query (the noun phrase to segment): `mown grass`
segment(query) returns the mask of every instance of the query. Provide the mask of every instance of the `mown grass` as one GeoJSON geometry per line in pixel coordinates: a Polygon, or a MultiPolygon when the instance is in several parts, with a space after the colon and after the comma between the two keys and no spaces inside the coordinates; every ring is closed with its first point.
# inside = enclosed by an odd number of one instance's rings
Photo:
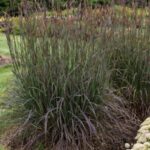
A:
{"type": "Polygon", "coordinates": [[[4,147],[0,145],[0,150],[5,150],[5,148],[4,147]]]}
{"type": "MultiPolygon", "coordinates": [[[[6,65],[4,66],[0,66],[0,137],[2,136],[7,129],[7,128],[11,126],[11,119],[10,114],[11,110],[9,109],[3,108],[3,103],[5,103],[5,98],[7,95],[7,89],[9,88],[12,76],[11,67],[11,65],[6,65]]],[[[6,36],[2,33],[0,33],[0,55],[5,56],[9,56],[9,49],[7,43],[6,36]]],[[[5,149],[1,144],[0,146],[0,150],[5,150],[5,149]]]]}
{"type": "MultiPolygon", "coordinates": [[[[7,95],[7,89],[10,88],[11,82],[12,77],[11,66],[7,65],[9,66],[0,67],[0,140],[3,135],[7,130],[8,129],[13,125],[11,116],[12,111],[11,108],[7,107],[7,108],[3,106],[6,106],[5,102],[7,95]]],[[[4,150],[5,149],[0,143],[0,150],[4,150]]]]}
{"type": "MultiPolygon", "coordinates": [[[[7,129],[10,125],[10,122],[11,120],[9,116],[10,116],[10,112],[9,114],[10,110],[9,109],[5,109],[2,107],[3,101],[4,103],[4,98],[6,95],[5,96],[6,92],[5,94],[7,88],[9,85],[10,79],[12,74],[11,71],[10,66],[6,66],[4,67],[0,67],[0,137],[2,136],[7,129]],[[8,117],[10,121],[8,123],[8,117]]],[[[4,150],[4,148],[0,143],[0,150],[4,150]]],[[[1,141],[1,138],[0,139],[1,141]]]]}
{"type": "Polygon", "coordinates": [[[4,67],[0,67],[0,96],[4,96],[3,95],[5,91],[9,85],[12,73],[11,71],[11,67],[10,66],[6,66],[4,67]]]}
{"type": "Polygon", "coordinates": [[[7,43],[6,36],[2,33],[0,33],[0,55],[10,56],[9,55],[9,49],[7,43]]]}
{"type": "MultiPolygon", "coordinates": [[[[5,91],[6,90],[8,85],[10,81],[9,81],[11,78],[12,73],[11,70],[11,65],[5,65],[4,63],[4,66],[0,66],[0,100],[3,95],[4,95],[5,91]]],[[[5,35],[2,33],[0,33],[0,55],[5,56],[10,56],[9,49],[7,44],[7,40],[5,35]]]]}

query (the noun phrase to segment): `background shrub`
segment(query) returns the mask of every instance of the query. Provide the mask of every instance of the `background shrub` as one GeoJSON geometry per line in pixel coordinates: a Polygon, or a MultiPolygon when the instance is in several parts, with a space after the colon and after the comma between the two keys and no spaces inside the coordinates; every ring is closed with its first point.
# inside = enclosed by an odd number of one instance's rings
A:
{"type": "Polygon", "coordinates": [[[20,4],[21,0],[11,0],[13,1],[7,0],[1,0],[0,3],[0,15],[4,15],[4,12],[7,12],[12,15],[17,15],[18,13],[18,5],[20,4]]]}
{"type": "MultiPolygon", "coordinates": [[[[55,1],[43,0],[37,0],[36,2],[42,3],[41,4],[46,6],[49,10],[54,9],[64,9],[68,7],[77,7],[81,4],[82,7],[84,4],[85,2],[85,4],[94,6],[99,5],[110,5],[112,2],[112,0],[59,0],[55,1]]],[[[1,0],[0,5],[0,15],[3,15],[5,11],[6,12],[9,12],[9,14],[14,15],[18,15],[18,6],[20,6],[21,0],[1,0]]],[[[149,2],[149,0],[138,0],[140,1],[136,1],[136,5],[140,7],[147,6],[148,6],[149,2]]],[[[124,0],[125,4],[129,5],[133,5],[132,4],[133,1],[128,0],[124,0]]],[[[114,4],[122,4],[123,2],[124,1],[117,0],[113,0],[114,4]]],[[[30,0],[27,0],[27,1],[32,3],[34,1],[30,0]]]]}
{"type": "Polygon", "coordinates": [[[1,15],[5,10],[6,12],[6,10],[9,6],[9,0],[1,0],[0,3],[0,9],[1,15]]]}
{"type": "Polygon", "coordinates": [[[111,0],[90,0],[90,2],[92,5],[96,5],[101,4],[102,5],[111,4],[111,0]]]}

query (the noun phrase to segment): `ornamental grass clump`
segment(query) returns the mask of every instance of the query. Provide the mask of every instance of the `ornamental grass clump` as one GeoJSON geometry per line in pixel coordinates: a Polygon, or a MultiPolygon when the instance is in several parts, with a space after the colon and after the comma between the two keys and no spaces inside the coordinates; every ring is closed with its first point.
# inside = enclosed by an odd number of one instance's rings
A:
{"type": "Polygon", "coordinates": [[[26,149],[34,149],[39,142],[48,148],[61,150],[84,149],[100,148],[105,149],[124,149],[124,142],[132,141],[136,129],[140,122],[133,113],[128,110],[128,102],[125,97],[118,95],[114,92],[117,87],[114,83],[116,78],[118,84],[120,79],[116,77],[116,73],[112,71],[121,69],[116,67],[119,63],[120,55],[116,54],[116,49],[119,50],[125,47],[131,47],[131,42],[125,34],[126,27],[123,23],[123,18],[116,13],[113,8],[106,7],[94,10],[90,8],[84,9],[82,13],[77,11],[77,15],[64,17],[60,14],[50,17],[44,12],[38,10],[38,13],[25,11],[19,20],[20,36],[14,36],[8,33],[7,38],[13,63],[13,72],[15,76],[15,82],[14,86],[12,104],[16,108],[21,112],[22,119],[20,123],[20,127],[12,138],[18,141],[15,146],[11,143],[14,147],[20,146],[26,149]],[[121,43],[124,39],[126,42],[121,43]],[[113,60],[116,56],[117,58],[113,60]]]}
{"type": "Polygon", "coordinates": [[[82,29],[77,31],[78,26],[77,22],[69,28],[69,24],[62,23],[59,19],[55,22],[53,19],[51,25],[47,18],[41,16],[37,18],[34,15],[30,16],[25,16],[25,22],[20,24],[22,29],[23,33],[20,37],[16,37],[8,36],[8,44],[9,42],[11,56],[13,60],[13,72],[16,78],[16,85],[15,89],[17,94],[14,103],[24,111],[27,119],[26,125],[24,125],[24,129],[28,135],[23,142],[25,149],[30,149],[35,142],[44,137],[44,141],[59,149],[61,147],[65,149],[71,147],[76,149],[82,147],[86,149],[92,146],[88,144],[89,138],[97,136],[97,128],[99,124],[98,120],[103,116],[99,113],[103,100],[104,91],[107,86],[107,81],[109,77],[109,73],[107,70],[106,60],[104,51],[100,49],[98,44],[94,44],[93,39],[83,40],[82,29]],[[76,33],[76,35],[72,33],[73,28],[76,33]],[[81,37],[77,35],[81,33],[81,37]]]}
{"type": "MultiPolygon", "coordinates": [[[[149,46],[150,42],[149,27],[149,16],[145,17],[143,16],[145,15],[138,16],[138,14],[133,14],[132,13],[131,18],[136,18],[131,20],[129,27],[123,27],[123,30],[118,31],[118,32],[112,41],[112,47],[109,51],[110,68],[112,68],[111,81],[113,85],[113,87],[119,91],[119,95],[121,94],[125,99],[129,101],[129,106],[134,113],[142,120],[149,115],[150,101],[149,102],[150,96],[150,62],[150,51],[149,46]],[[135,23],[138,22],[138,24],[135,23]]],[[[143,13],[144,15],[144,11],[143,9],[143,13]]]]}

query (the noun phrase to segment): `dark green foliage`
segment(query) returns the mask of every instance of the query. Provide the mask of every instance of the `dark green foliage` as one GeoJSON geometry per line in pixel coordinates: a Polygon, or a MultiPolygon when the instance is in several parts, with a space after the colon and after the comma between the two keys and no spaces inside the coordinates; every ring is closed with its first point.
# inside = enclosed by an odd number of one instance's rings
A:
{"type": "Polygon", "coordinates": [[[111,4],[111,0],[90,0],[90,3],[93,5],[99,5],[97,4],[102,5],[111,4]]]}
{"type": "Polygon", "coordinates": [[[1,0],[0,3],[0,14],[1,14],[7,10],[10,5],[10,1],[8,0],[1,0]]]}
{"type": "Polygon", "coordinates": [[[20,4],[21,0],[1,0],[0,3],[0,15],[2,15],[6,12],[7,12],[12,15],[16,15],[18,12],[18,5],[20,4]]]}

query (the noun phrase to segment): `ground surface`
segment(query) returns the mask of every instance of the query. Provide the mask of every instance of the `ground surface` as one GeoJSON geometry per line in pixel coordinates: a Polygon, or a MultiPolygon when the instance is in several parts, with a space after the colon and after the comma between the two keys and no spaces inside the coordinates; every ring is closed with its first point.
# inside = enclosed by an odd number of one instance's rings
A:
{"type": "MultiPolygon", "coordinates": [[[[4,34],[0,33],[0,104],[3,102],[3,98],[5,97],[5,93],[8,86],[9,86],[9,82],[11,81],[11,76],[12,76],[10,63],[11,61],[10,62],[9,50],[7,44],[6,38],[4,34]]],[[[3,119],[0,119],[0,138],[1,136],[1,135],[6,127],[7,127],[6,123],[1,121],[3,119]]],[[[0,118],[3,118],[8,112],[8,111],[2,108],[1,105],[0,106],[0,118]]],[[[4,150],[1,144],[0,146],[0,150],[4,150]]]]}
{"type": "Polygon", "coordinates": [[[7,44],[7,42],[5,36],[5,35],[0,33],[0,97],[1,97],[5,90],[7,86],[7,84],[11,75],[10,67],[11,59],[10,61],[9,50],[7,44]]]}
{"type": "Polygon", "coordinates": [[[9,56],[9,51],[6,38],[4,34],[0,33],[0,55],[5,56],[9,56]]]}

